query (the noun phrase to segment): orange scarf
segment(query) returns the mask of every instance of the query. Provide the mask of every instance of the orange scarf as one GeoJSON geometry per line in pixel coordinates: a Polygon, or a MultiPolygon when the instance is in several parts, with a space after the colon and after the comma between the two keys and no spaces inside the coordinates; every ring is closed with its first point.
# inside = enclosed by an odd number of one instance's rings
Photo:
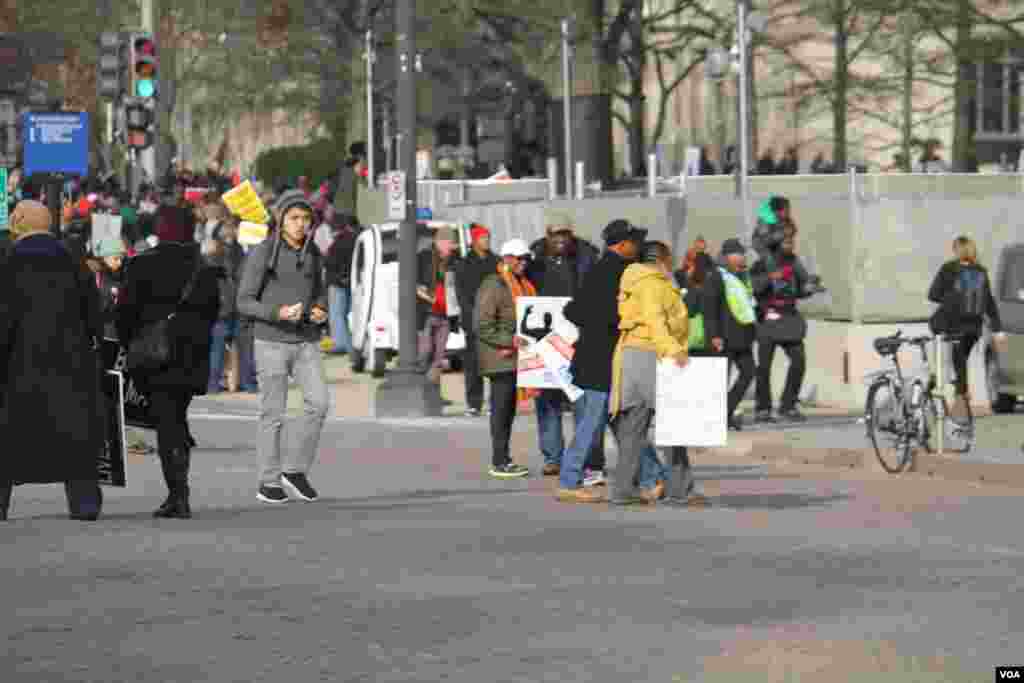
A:
{"type": "MultiPolygon", "coordinates": [[[[497,269],[498,274],[508,287],[512,295],[514,301],[523,296],[536,296],[536,289],[532,283],[525,277],[520,278],[513,274],[510,268],[504,263],[499,263],[497,269]]],[[[540,394],[540,390],[521,388],[517,390],[517,401],[520,403],[528,402],[540,394]]]]}

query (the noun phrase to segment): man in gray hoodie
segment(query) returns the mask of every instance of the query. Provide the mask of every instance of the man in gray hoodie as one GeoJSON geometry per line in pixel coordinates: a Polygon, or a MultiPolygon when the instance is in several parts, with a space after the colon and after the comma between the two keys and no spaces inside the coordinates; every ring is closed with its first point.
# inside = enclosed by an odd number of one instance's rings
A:
{"type": "Polygon", "coordinates": [[[326,293],[319,250],[312,243],[313,207],[300,190],[291,190],[282,194],[274,208],[278,229],[248,255],[239,289],[238,308],[240,313],[254,320],[255,355],[262,401],[258,450],[263,463],[257,496],[261,501],[274,504],[285,503],[291,498],[309,502],[319,497],[307,478],[315,460],[324,421],[329,408],[330,400],[319,342],[319,327],[328,320],[326,293]],[[282,458],[281,437],[286,411],[289,376],[294,376],[304,395],[304,412],[300,422],[299,450],[282,458]]]}

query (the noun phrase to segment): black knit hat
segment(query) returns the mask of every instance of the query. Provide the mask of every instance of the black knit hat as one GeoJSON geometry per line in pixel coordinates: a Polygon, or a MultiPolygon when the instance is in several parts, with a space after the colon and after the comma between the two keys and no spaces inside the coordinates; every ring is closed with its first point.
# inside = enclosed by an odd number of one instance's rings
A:
{"type": "Polygon", "coordinates": [[[302,190],[292,189],[281,194],[274,206],[274,213],[283,218],[284,214],[291,208],[300,207],[307,210],[311,213],[315,213],[313,205],[306,197],[302,190]]]}

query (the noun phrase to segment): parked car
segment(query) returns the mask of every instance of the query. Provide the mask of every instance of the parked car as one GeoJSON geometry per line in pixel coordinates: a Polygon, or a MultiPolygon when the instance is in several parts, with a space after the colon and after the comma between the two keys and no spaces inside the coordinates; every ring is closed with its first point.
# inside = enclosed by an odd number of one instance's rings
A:
{"type": "Polygon", "coordinates": [[[984,339],[986,381],[992,412],[1002,414],[1013,412],[1020,398],[1024,393],[1024,242],[1003,247],[999,257],[996,274],[992,281],[993,293],[1007,338],[1004,352],[998,352],[993,342],[991,332],[987,330],[984,339]]]}
{"type": "MultiPolygon", "coordinates": [[[[383,375],[387,364],[398,353],[399,339],[399,286],[398,271],[399,223],[387,223],[368,227],[359,234],[353,251],[352,272],[352,301],[350,317],[353,350],[351,357],[353,372],[362,373],[369,366],[372,376],[379,377],[383,375]]],[[[467,256],[470,243],[469,226],[435,221],[418,222],[418,252],[432,245],[434,231],[442,227],[455,228],[459,237],[459,254],[467,256]]],[[[461,331],[450,334],[446,350],[452,366],[457,368],[465,342],[465,334],[461,331]]]]}

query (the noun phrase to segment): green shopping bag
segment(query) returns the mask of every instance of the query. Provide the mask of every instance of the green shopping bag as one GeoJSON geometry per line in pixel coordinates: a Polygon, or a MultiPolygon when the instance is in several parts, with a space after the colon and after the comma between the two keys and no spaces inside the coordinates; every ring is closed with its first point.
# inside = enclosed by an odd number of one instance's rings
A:
{"type": "Polygon", "coordinates": [[[689,350],[704,350],[705,344],[704,317],[702,313],[689,318],[689,323],[688,346],[689,350]]]}

